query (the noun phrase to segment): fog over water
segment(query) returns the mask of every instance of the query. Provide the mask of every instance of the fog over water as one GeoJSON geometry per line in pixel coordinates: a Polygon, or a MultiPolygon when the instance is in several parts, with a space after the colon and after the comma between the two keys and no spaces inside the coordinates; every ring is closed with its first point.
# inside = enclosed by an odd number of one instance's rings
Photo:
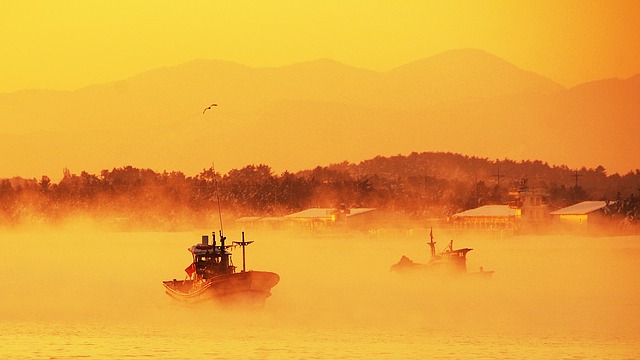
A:
{"type": "MultiPolygon", "coordinates": [[[[388,270],[403,254],[417,262],[428,262],[428,231],[422,228],[404,236],[375,237],[357,234],[325,236],[279,232],[246,232],[247,240],[256,240],[247,249],[247,269],[274,271],[282,277],[262,311],[246,311],[231,308],[223,312],[210,305],[184,306],[165,295],[161,281],[185,276],[184,268],[192,261],[187,249],[212,229],[201,229],[190,233],[100,232],[86,226],[74,226],[65,229],[1,233],[0,271],[5,286],[0,313],[0,335],[14,341],[0,346],[0,353],[18,358],[45,356],[59,358],[87,355],[97,358],[111,354],[132,357],[195,358],[208,355],[191,347],[197,341],[220,342],[225,350],[215,353],[222,359],[234,355],[254,358],[359,357],[395,358],[394,354],[412,358],[432,350],[446,357],[447,346],[454,348],[456,343],[481,358],[501,358],[496,346],[521,359],[525,353],[534,358],[576,352],[595,357],[640,354],[640,237],[536,236],[501,236],[497,234],[455,233],[433,229],[439,251],[453,238],[455,248],[468,247],[475,249],[468,254],[468,271],[476,271],[480,266],[496,272],[491,280],[398,275],[388,270]],[[29,350],[34,343],[40,346],[37,354],[29,350]],[[545,339],[547,346],[531,339],[545,339]]],[[[240,230],[227,229],[228,240],[240,240],[240,230]]],[[[236,249],[234,265],[242,267],[241,251],[236,249]]]]}

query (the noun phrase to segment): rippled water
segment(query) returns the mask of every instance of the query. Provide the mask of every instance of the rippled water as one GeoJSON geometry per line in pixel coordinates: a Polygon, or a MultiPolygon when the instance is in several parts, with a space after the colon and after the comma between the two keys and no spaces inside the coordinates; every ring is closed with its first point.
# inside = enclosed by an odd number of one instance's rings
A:
{"type": "Polygon", "coordinates": [[[404,332],[396,330],[313,327],[315,328],[287,328],[251,326],[200,329],[166,326],[158,326],[87,324],[47,324],[22,323],[18,324],[5,324],[1,327],[2,339],[0,350],[3,359],[70,359],[74,358],[117,359],[131,358],[184,359],[357,359],[601,359],[637,359],[639,347],[637,339],[576,335],[523,336],[506,334],[476,334],[423,330],[404,332]]]}
{"type": "MultiPolygon", "coordinates": [[[[124,359],[421,359],[632,359],[640,356],[640,237],[541,237],[489,238],[456,235],[456,247],[474,247],[469,254],[469,269],[481,267],[497,271],[490,282],[452,281],[440,278],[400,277],[387,271],[404,254],[416,261],[428,260],[425,234],[387,239],[353,236],[347,237],[319,238],[272,233],[248,234],[248,239],[257,241],[247,249],[248,268],[275,271],[282,276],[264,310],[247,312],[240,309],[222,312],[210,306],[186,307],[164,295],[161,280],[183,276],[191,257],[185,248],[198,241],[201,233],[99,233],[75,229],[65,231],[0,234],[0,270],[5,288],[0,315],[0,358],[5,359],[124,359]]],[[[435,234],[440,246],[448,242],[447,234],[435,234]]]]}

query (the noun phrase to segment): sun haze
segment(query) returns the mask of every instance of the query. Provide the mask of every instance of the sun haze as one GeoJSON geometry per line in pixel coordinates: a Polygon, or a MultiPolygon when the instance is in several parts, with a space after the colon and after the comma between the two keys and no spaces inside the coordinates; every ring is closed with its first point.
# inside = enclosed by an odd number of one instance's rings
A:
{"type": "Polygon", "coordinates": [[[188,2],[156,1],[125,1],[89,2],[78,0],[50,2],[21,1],[4,2],[0,18],[0,33],[3,43],[0,92],[9,92],[25,89],[73,89],[97,83],[119,80],[154,68],[179,64],[195,59],[220,59],[257,67],[278,66],[321,58],[330,58],[353,66],[382,71],[451,49],[476,48],[490,52],[524,69],[538,73],[568,87],[587,81],[614,77],[627,78],[640,70],[640,37],[637,25],[640,21],[640,1],[555,2],[551,1],[428,2],[424,1],[382,2],[338,1],[307,2],[289,1],[192,1],[188,2]]]}

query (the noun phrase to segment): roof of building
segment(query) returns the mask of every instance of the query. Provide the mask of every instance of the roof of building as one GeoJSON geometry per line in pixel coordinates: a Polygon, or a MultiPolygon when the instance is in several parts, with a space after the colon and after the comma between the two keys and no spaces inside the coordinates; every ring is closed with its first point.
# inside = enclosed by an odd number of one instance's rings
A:
{"type": "Polygon", "coordinates": [[[375,208],[352,208],[354,209],[350,209],[350,213],[346,215],[348,216],[346,217],[351,217],[366,213],[376,210],[375,208]]]}
{"type": "Polygon", "coordinates": [[[515,217],[515,210],[507,205],[486,205],[480,207],[468,210],[452,215],[452,217],[515,217]]]}
{"type": "Polygon", "coordinates": [[[608,205],[606,201],[584,201],[579,203],[554,211],[549,214],[554,215],[584,215],[595,211],[603,208],[608,205]]]}
{"type": "Polygon", "coordinates": [[[284,216],[287,218],[330,218],[331,216],[330,210],[331,211],[335,210],[332,208],[310,208],[305,210],[290,214],[284,216]]]}
{"type": "MultiPolygon", "coordinates": [[[[284,216],[287,218],[307,218],[326,219],[330,219],[336,210],[335,208],[311,208],[302,211],[286,215],[284,216]]],[[[350,217],[375,210],[375,208],[353,208],[349,209],[349,213],[345,217],[350,217]]]]}
{"type": "Polygon", "coordinates": [[[287,220],[283,217],[263,217],[256,221],[261,222],[279,222],[287,220]]]}
{"type": "Polygon", "coordinates": [[[255,216],[249,216],[245,217],[241,217],[237,219],[236,218],[236,222],[251,222],[256,221],[261,219],[263,217],[255,216]]]}

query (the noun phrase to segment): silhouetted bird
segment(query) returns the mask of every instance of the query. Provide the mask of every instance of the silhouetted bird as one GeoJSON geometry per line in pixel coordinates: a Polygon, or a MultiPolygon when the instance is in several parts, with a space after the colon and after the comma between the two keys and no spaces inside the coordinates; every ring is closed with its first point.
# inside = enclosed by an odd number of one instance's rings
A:
{"type": "Polygon", "coordinates": [[[218,104],[214,104],[216,103],[212,104],[208,107],[203,110],[203,115],[206,111],[206,110],[210,109],[215,106],[218,106],[218,104]]]}

